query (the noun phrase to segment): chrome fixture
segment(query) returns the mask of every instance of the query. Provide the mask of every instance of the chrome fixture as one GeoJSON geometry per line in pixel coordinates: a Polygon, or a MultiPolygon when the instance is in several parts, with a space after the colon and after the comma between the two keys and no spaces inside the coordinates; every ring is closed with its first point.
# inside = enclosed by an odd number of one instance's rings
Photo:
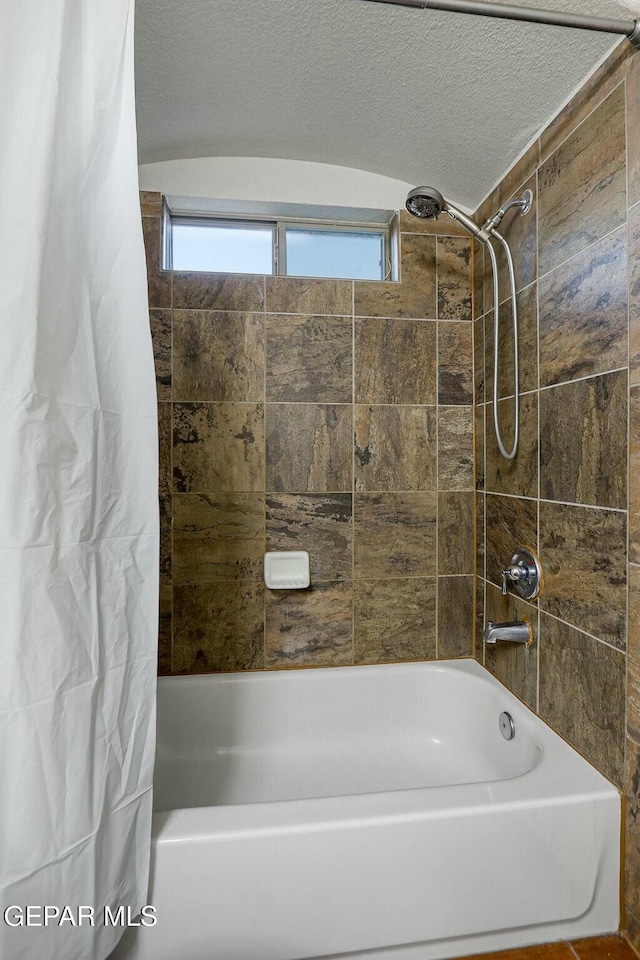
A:
{"type": "Polygon", "coordinates": [[[515,736],[515,725],[512,717],[510,713],[504,710],[499,717],[499,728],[502,735],[506,740],[512,740],[515,736]]]}
{"type": "Polygon", "coordinates": [[[512,557],[510,565],[502,571],[502,594],[507,596],[509,583],[513,584],[516,593],[522,598],[528,600],[533,600],[540,594],[543,583],[543,573],[540,561],[536,554],[530,549],[523,546],[519,546],[512,557]]]}
{"type": "Polygon", "coordinates": [[[483,228],[478,227],[471,218],[449,201],[445,199],[441,193],[434,188],[426,186],[419,186],[410,191],[405,202],[406,209],[413,216],[420,219],[437,220],[442,213],[446,213],[451,219],[458,222],[471,234],[481,242],[488,243],[490,234],[483,228]]]}
{"type": "Polygon", "coordinates": [[[494,214],[487,220],[482,229],[489,232],[494,228],[499,226],[506,212],[512,208],[519,208],[521,216],[525,216],[531,208],[533,200],[533,194],[531,190],[527,189],[521,198],[511,200],[505,204],[494,214]]]}
{"type": "Polygon", "coordinates": [[[526,215],[531,208],[533,193],[527,189],[521,198],[512,200],[505,204],[480,227],[433,187],[421,186],[410,191],[405,202],[406,210],[417,218],[435,220],[443,213],[460,223],[472,236],[485,245],[491,260],[493,285],[494,341],[493,419],[496,438],[500,454],[507,460],[512,460],[516,455],[519,442],[519,381],[518,326],[515,273],[511,252],[506,239],[496,229],[509,209],[519,208],[521,216],[526,215]],[[511,451],[507,450],[502,439],[499,422],[499,388],[499,306],[500,302],[497,259],[490,237],[497,239],[504,249],[509,276],[511,298],[514,348],[514,435],[511,451]]]}
{"type": "Polygon", "coordinates": [[[486,644],[495,644],[498,640],[524,644],[529,647],[534,643],[534,635],[531,623],[527,619],[500,623],[488,622],[483,634],[483,639],[486,644]]]}
{"type": "Polygon", "coordinates": [[[624,35],[635,48],[640,49],[640,20],[615,19],[523,7],[511,4],[487,2],[487,0],[367,0],[367,2],[379,2],[421,9],[435,9],[456,13],[538,23],[592,31],[624,35]]]}
{"type": "Polygon", "coordinates": [[[531,209],[532,193],[527,190],[521,199],[513,201],[498,210],[493,216],[488,219],[482,230],[497,239],[503,247],[506,259],[509,276],[512,310],[513,348],[514,352],[514,435],[511,450],[507,451],[502,438],[499,420],[499,309],[500,303],[497,258],[491,242],[486,241],[485,246],[489,252],[492,268],[493,293],[494,334],[493,420],[495,435],[500,454],[507,460],[513,460],[517,453],[519,441],[519,343],[515,272],[513,260],[509,246],[505,238],[495,228],[495,223],[500,223],[508,209],[519,205],[522,217],[531,209]]]}

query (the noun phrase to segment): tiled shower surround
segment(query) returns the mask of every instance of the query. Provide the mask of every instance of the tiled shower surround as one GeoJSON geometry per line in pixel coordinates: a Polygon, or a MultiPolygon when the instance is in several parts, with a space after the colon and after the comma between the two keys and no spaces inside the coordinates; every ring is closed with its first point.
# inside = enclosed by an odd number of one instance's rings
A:
{"type": "Polygon", "coordinates": [[[473,639],[474,533],[472,278],[471,243],[466,236],[435,236],[407,218],[401,221],[401,283],[363,282],[168,272],[160,270],[161,197],[143,194],[143,220],[149,263],[151,322],[157,365],[161,454],[162,559],[160,669],[164,674],[372,663],[471,655],[473,639]],[[310,553],[312,585],[307,591],[268,591],[262,582],[265,550],[305,549],[310,553]]]}
{"type": "MultiPolygon", "coordinates": [[[[502,203],[527,188],[534,192],[534,208],[524,219],[512,210],[502,223],[516,260],[520,332],[521,440],[517,458],[511,465],[498,456],[493,427],[493,319],[490,275],[481,269],[482,250],[476,245],[474,330],[478,549],[477,623],[527,616],[535,626],[538,641],[531,652],[505,643],[484,649],[479,637],[475,654],[486,666],[626,793],[626,928],[633,944],[640,949],[640,56],[624,43],[536,141],[477,212],[478,222],[502,203]],[[501,597],[500,573],[518,543],[533,545],[541,556],[545,573],[544,591],[536,604],[501,597]]],[[[510,305],[505,303],[501,317],[499,407],[509,444],[513,427],[513,373],[510,305]]],[[[501,297],[508,293],[504,276],[501,297]]]]}
{"type": "MultiPolygon", "coordinates": [[[[623,43],[546,129],[476,213],[479,222],[509,198],[531,188],[535,204],[526,218],[510,211],[501,225],[515,257],[520,325],[521,440],[513,464],[498,457],[492,422],[493,356],[492,293],[481,246],[446,225],[422,223],[401,213],[401,284],[176,274],[160,271],[161,197],[142,195],[149,268],[151,321],[157,360],[161,453],[162,562],[160,672],[165,673],[370,663],[475,655],[626,794],[626,932],[640,952],[640,56],[623,43]],[[500,571],[520,542],[539,550],[546,582],[540,601],[531,605],[500,594],[500,571]],[[313,586],[304,592],[265,592],[262,580],[263,551],[300,548],[310,551],[313,586]],[[537,641],[532,651],[505,644],[483,649],[483,623],[525,616],[534,623],[537,641]]],[[[499,406],[508,444],[513,430],[511,311],[506,301],[501,318],[499,406]]],[[[501,298],[507,295],[505,268],[501,269],[501,298]]]]}

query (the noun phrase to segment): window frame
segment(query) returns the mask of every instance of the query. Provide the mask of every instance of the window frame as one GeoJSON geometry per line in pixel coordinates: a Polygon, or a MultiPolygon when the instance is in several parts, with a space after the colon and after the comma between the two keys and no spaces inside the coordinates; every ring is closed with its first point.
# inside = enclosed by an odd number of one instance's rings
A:
{"type": "MultiPolygon", "coordinates": [[[[335,232],[381,234],[383,241],[384,274],[372,282],[394,280],[394,252],[396,245],[394,238],[394,220],[388,223],[310,218],[275,217],[241,214],[217,214],[209,212],[195,213],[184,213],[171,211],[165,207],[164,239],[164,269],[173,270],[173,255],[172,232],[173,225],[202,225],[202,221],[232,228],[257,228],[270,229],[273,235],[272,250],[272,271],[271,276],[301,276],[286,273],[286,229],[291,228],[305,229],[314,232],[335,232]]],[[[355,279],[349,277],[328,279],[355,279]]],[[[196,272],[218,272],[216,271],[192,271],[196,272]]]]}

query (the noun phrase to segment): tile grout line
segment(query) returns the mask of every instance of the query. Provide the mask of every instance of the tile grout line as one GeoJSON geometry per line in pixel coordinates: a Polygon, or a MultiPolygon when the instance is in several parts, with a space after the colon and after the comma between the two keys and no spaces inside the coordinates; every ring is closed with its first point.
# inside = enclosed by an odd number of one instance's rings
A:
{"type": "Polygon", "coordinates": [[[622,233],[625,227],[626,221],[626,218],[619,221],[616,225],[600,236],[596,237],[583,247],[548,269],[543,273],[538,275],[538,282],[546,281],[555,272],[565,267],[594,248],[599,244],[611,239],[614,234],[618,232],[622,233]]]}
{"type": "MultiPolygon", "coordinates": [[[[633,955],[640,958],[640,947],[632,942],[627,931],[621,931],[621,935],[625,942],[629,947],[632,951],[633,955]]],[[[638,918],[636,918],[634,912],[627,909],[626,913],[631,915],[638,924],[638,918]]]]}
{"type": "MultiPolygon", "coordinates": [[[[435,551],[436,593],[435,598],[435,660],[440,659],[440,625],[439,621],[440,599],[440,585],[438,581],[439,571],[439,524],[440,516],[439,505],[440,501],[439,450],[440,432],[439,428],[440,412],[439,370],[440,362],[439,352],[440,344],[440,323],[438,319],[435,329],[435,373],[436,429],[436,498],[435,551]]],[[[436,317],[439,317],[438,297],[439,272],[438,267],[438,238],[436,234],[435,241],[435,309],[436,317]]]]}
{"type": "Polygon", "coordinates": [[[576,960],[581,960],[581,959],[572,942],[570,941],[566,941],[576,960]]]}
{"type": "MultiPolygon", "coordinates": [[[[591,380],[593,380],[618,373],[624,372],[628,369],[627,365],[609,369],[579,377],[550,384],[542,385],[536,388],[520,392],[520,396],[525,396],[552,390],[591,380]]],[[[501,403],[507,400],[513,400],[514,394],[499,397],[498,402],[501,403]]],[[[493,401],[486,401],[492,405],[493,401]]]]}
{"type": "Polygon", "coordinates": [[[356,431],[356,333],[355,310],[355,282],[351,281],[351,309],[352,343],[352,431],[351,444],[352,448],[351,491],[351,580],[352,642],[352,662],[355,666],[356,631],[355,612],[355,545],[356,531],[355,526],[356,480],[355,453],[356,445],[355,441],[356,431]]]}
{"type": "MultiPolygon", "coordinates": [[[[483,665],[484,661],[484,642],[482,630],[478,631],[478,619],[480,614],[483,629],[485,620],[485,596],[486,590],[484,580],[485,548],[485,528],[484,490],[478,491],[478,475],[480,466],[478,460],[478,380],[480,380],[480,371],[477,367],[476,358],[481,355],[482,367],[482,397],[484,401],[484,369],[485,365],[484,318],[477,316],[479,305],[477,301],[478,249],[484,250],[474,238],[471,243],[472,255],[472,278],[473,354],[474,388],[473,394],[474,404],[473,411],[474,461],[475,521],[475,562],[476,580],[474,585],[475,593],[474,616],[475,656],[483,665]],[[478,506],[482,500],[482,530],[479,529],[478,506]],[[479,544],[482,544],[482,571],[479,570],[478,559],[479,544]],[[478,597],[478,580],[482,577],[482,596],[478,597]],[[481,348],[476,342],[480,335],[480,324],[482,324],[482,339],[481,348]],[[480,611],[480,601],[483,607],[480,611]]],[[[484,404],[481,404],[483,423],[482,470],[484,474],[485,441],[484,436],[484,404]]],[[[485,311],[483,302],[481,311],[485,311]]]]}
{"type": "MultiPolygon", "coordinates": [[[[483,578],[484,582],[483,613],[483,630],[487,620],[487,499],[486,495],[487,489],[487,463],[488,443],[487,410],[487,330],[486,313],[483,317],[483,395],[484,399],[483,420],[483,541],[483,578]]],[[[483,250],[482,284],[483,296],[483,309],[485,305],[484,298],[485,263],[486,259],[483,250]]],[[[482,663],[486,666],[486,646],[483,636],[482,663]]]]}
{"type": "Polygon", "coordinates": [[[448,239],[464,239],[469,235],[461,227],[459,232],[448,233],[444,232],[431,233],[429,230],[420,230],[400,229],[400,234],[407,234],[411,236],[439,238],[440,237],[448,239]]]}
{"type": "MultiPolygon", "coordinates": [[[[218,495],[233,496],[237,495],[241,497],[253,495],[258,496],[302,496],[311,498],[318,497],[334,496],[373,497],[382,495],[386,496],[400,494],[405,495],[409,494],[419,496],[431,494],[436,495],[438,491],[435,487],[417,489],[383,490],[372,489],[362,490],[358,489],[353,491],[345,488],[341,489],[329,490],[291,489],[284,490],[274,489],[258,490],[220,489],[214,490],[210,488],[206,490],[195,489],[178,491],[172,495],[179,498],[190,496],[201,497],[218,495]]],[[[443,488],[440,492],[472,495],[474,491],[467,486],[462,488],[443,488]]]]}
{"type": "MultiPolygon", "coordinates": [[[[173,675],[174,667],[175,629],[174,604],[174,578],[173,574],[174,556],[174,505],[173,501],[174,481],[174,441],[173,437],[174,429],[174,407],[173,403],[174,389],[174,319],[173,296],[173,269],[170,273],[170,298],[171,338],[170,359],[171,381],[169,415],[169,441],[170,445],[169,458],[169,467],[170,471],[169,482],[169,492],[171,508],[170,527],[170,540],[171,588],[171,616],[170,639],[170,671],[173,675]]],[[[162,218],[159,222],[162,226],[162,218]]]]}
{"type": "MultiPolygon", "coordinates": [[[[319,311],[312,312],[280,311],[276,310],[270,311],[263,309],[253,309],[247,310],[237,309],[222,309],[202,307],[175,307],[176,313],[219,315],[239,314],[245,316],[256,315],[254,316],[279,317],[298,317],[309,318],[316,317],[322,319],[326,319],[347,320],[351,319],[351,314],[337,313],[323,313],[319,311]]],[[[361,318],[364,319],[378,319],[374,317],[372,318],[361,318]]]]}
{"type": "Polygon", "coordinates": [[[478,473],[477,453],[478,449],[476,405],[478,374],[476,367],[477,345],[477,329],[475,317],[476,312],[475,279],[475,242],[472,237],[470,248],[471,275],[470,280],[471,300],[472,340],[472,369],[473,421],[472,425],[473,447],[473,488],[474,492],[473,509],[473,570],[474,574],[473,587],[473,609],[471,645],[473,658],[478,659],[478,650],[477,627],[479,600],[477,583],[478,577],[478,503],[477,481],[478,473]]]}
{"type": "MultiPolygon", "coordinates": [[[[627,418],[626,426],[627,454],[626,472],[627,494],[626,557],[626,591],[625,636],[627,653],[629,651],[630,600],[631,513],[631,400],[631,285],[630,281],[631,269],[631,249],[629,229],[629,149],[628,140],[629,94],[626,74],[624,80],[625,123],[625,148],[626,232],[627,328],[627,418]]],[[[629,760],[627,742],[629,726],[630,676],[630,659],[628,655],[625,666],[625,694],[624,715],[623,772],[625,787],[627,764],[629,760]]],[[[626,903],[626,865],[623,863],[621,901],[623,917],[626,903]]],[[[626,829],[623,820],[622,827],[622,850],[625,851],[626,829]]]]}
{"type": "Polygon", "coordinates": [[[523,500],[531,503],[538,502],[554,506],[564,506],[580,508],[581,509],[606,511],[613,513],[627,514],[627,509],[609,506],[604,506],[596,504],[589,504],[543,498],[538,498],[526,495],[513,494],[496,491],[487,491],[487,496],[497,497],[501,497],[509,499],[523,500]]]}
{"type": "Polygon", "coordinates": [[[627,655],[626,648],[622,649],[584,629],[552,613],[548,610],[540,607],[540,614],[547,616],[554,620],[603,645],[623,656],[626,661],[627,655]]]}
{"type": "MultiPolygon", "coordinates": [[[[267,401],[257,400],[244,401],[224,400],[195,400],[175,399],[175,403],[183,404],[212,405],[224,405],[233,404],[241,406],[254,406],[262,402],[266,406],[282,405],[293,406],[324,406],[337,407],[362,406],[375,407],[436,409],[437,404],[424,404],[361,402],[353,404],[349,401],[334,402],[330,401],[316,401],[312,400],[306,401],[272,400],[267,401]]],[[[464,409],[469,410],[473,408],[473,403],[462,404],[447,403],[440,405],[445,408],[464,409]]]]}
{"type": "MultiPolygon", "coordinates": [[[[267,484],[266,480],[267,470],[267,405],[266,401],[267,391],[267,315],[266,311],[267,301],[266,275],[263,279],[263,348],[264,352],[263,365],[263,456],[265,485],[264,500],[264,526],[263,531],[265,553],[267,549],[267,495],[266,490],[267,484]]],[[[267,609],[268,599],[266,583],[263,586],[263,668],[267,670],[267,609]]]]}
{"type": "MultiPolygon", "coordinates": [[[[540,539],[541,489],[541,461],[542,455],[541,432],[541,416],[540,381],[541,375],[540,350],[540,305],[539,260],[539,205],[540,189],[539,176],[541,148],[538,153],[538,164],[534,172],[536,195],[536,287],[535,299],[536,307],[536,325],[537,409],[537,474],[536,535],[536,552],[539,558],[541,549],[540,539]]],[[[539,601],[538,603],[537,621],[536,678],[535,711],[540,716],[540,686],[541,668],[544,658],[544,646],[541,640],[542,621],[539,601]]]]}

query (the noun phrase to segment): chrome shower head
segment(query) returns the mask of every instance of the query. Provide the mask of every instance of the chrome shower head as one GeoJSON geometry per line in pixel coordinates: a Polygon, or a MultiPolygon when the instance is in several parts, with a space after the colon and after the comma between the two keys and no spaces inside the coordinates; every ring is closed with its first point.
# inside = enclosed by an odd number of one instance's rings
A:
{"type": "Polygon", "coordinates": [[[473,236],[484,243],[488,242],[489,236],[488,232],[474,223],[471,218],[449,201],[445,199],[439,191],[434,188],[426,186],[421,186],[411,190],[407,197],[405,204],[407,211],[412,215],[421,219],[436,220],[443,212],[459,223],[473,236]]]}
{"type": "Polygon", "coordinates": [[[438,218],[442,212],[446,210],[446,202],[441,193],[434,188],[422,186],[414,189],[408,194],[405,205],[408,212],[417,218],[434,220],[438,218]]]}

